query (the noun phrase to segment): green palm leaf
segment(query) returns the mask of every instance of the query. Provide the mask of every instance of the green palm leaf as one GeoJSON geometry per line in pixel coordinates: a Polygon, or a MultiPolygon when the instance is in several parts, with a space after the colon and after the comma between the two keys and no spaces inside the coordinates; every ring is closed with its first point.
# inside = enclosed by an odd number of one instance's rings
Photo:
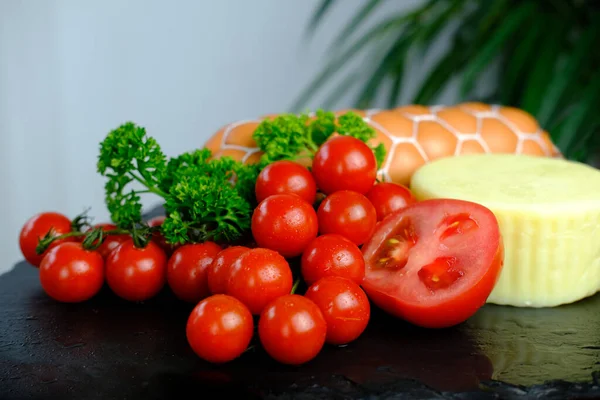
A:
{"type": "Polygon", "coordinates": [[[334,2],[334,0],[323,0],[321,4],[313,15],[307,28],[307,33],[312,34],[327,12],[330,9],[334,2]]]}
{"type": "Polygon", "coordinates": [[[302,108],[311,96],[321,88],[349,59],[371,42],[380,39],[393,29],[396,25],[403,25],[405,18],[396,16],[380,24],[373,28],[339,55],[328,63],[324,69],[300,95],[298,99],[291,108],[296,111],[302,108]]]}
{"type": "MultiPolygon", "coordinates": [[[[385,93],[387,107],[394,107],[403,94],[406,68],[422,70],[433,48],[439,49],[438,42],[448,36],[451,44],[438,55],[426,74],[421,78],[412,103],[431,104],[452,80],[459,78],[460,88],[456,101],[478,100],[473,94],[481,92],[483,75],[489,91],[480,97],[482,101],[492,101],[528,110],[549,133],[566,156],[585,159],[598,145],[600,97],[600,4],[592,0],[425,0],[416,7],[391,16],[384,16],[364,33],[357,33],[367,22],[371,23],[376,10],[385,3],[381,0],[365,0],[341,28],[330,46],[329,59],[322,70],[300,95],[294,107],[298,109],[321,90],[330,90],[324,101],[329,105],[357,90],[354,105],[370,109],[385,93]],[[367,55],[366,61],[350,72],[345,65],[367,55]],[[332,88],[325,89],[333,78],[336,83],[332,88]]],[[[314,29],[335,3],[331,0],[323,0],[311,18],[309,28],[314,29]]],[[[388,0],[388,4],[403,4],[399,1],[388,0]]]]}
{"type": "Polygon", "coordinates": [[[600,100],[600,73],[599,71],[581,95],[582,101],[576,107],[564,122],[561,128],[554,132],[556,143],[559,148],[568,150],[576,139],[578,130],[590,121],[594,120],[597,115],[597,105],[600,100]]]}
{"type": "Polygon", "coordinates": [[[600,24],[596,23],[578,39],[571,57],[567,61],[565,67],[560,70],[552,80],[552,84],[548,86],[548,91],[541,100],[541,104],[539,110],[536,115],[542,126],[548,124],[560,103],[561,98],[569,86],[569,83],[576,81],[581,69],[585,62],[588,53],[600,36],[600,24]]]}
{"type": "Polygon", "coordinates": [[[519,5],[517,10],[509,15],[503,22],[495,32],[493,36],[484,45],[478,52],[466,68],[463,75],[463,79],[461,87],[461,94],[464,96],[472,91],[476,79],[484,68],[492,62],[498,55],[498,51],[512,35],[516,33],[522,21],[523,21],[535,11],[535,5],[531,2],[524,2],[519,5]]]}
{"type": "Polygon", "coordinates": [[[334,51],[339,48],[341,48],[347,38],[363,24],[366,21],[368,17],[376,8],[380,4],[381,0],[369,0],[362,8],[358,10],[356,14],[352,17],[350,21],[334,40],[332,45],[330,47],[330,51],[334,51]]]}

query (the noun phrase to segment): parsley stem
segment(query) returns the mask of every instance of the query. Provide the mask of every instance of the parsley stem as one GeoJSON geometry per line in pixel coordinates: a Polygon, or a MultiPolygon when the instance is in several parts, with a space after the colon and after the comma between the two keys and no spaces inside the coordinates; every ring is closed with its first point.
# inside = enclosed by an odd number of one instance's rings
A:
{"type": "Polygon", "coordinates": [[[319,147],[314,142],[310,134],[308,134],[306,138],[307,139],[307,143],[311,151],[310,152],[314,154],[315,153],[318,151],[319,147]]]}
{"type": "Polygon", "coordinates": [[[161,197],[166,198],[167,196],[168,195],[158,188],[152,185],[144,179],[133,172],[131,170],[129,173],[131,177],[143,185],[147,188],[147,192],[156,194],[157,195],[161,197]]]}

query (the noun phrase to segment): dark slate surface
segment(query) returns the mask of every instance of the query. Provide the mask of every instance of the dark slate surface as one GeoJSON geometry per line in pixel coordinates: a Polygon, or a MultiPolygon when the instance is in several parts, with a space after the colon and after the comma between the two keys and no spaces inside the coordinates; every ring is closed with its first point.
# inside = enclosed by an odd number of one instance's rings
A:
{"type": "MultiPolygon", "coordinates": [[[[271,360],[257,345],[238,360],[223,366],[214,366],[202,361],[191,352],[185,337],[185,323],[192,306],[177,301],[167,289],[157,298],[142,304],[133,304],[117,299],[106,287],[99,296],[86,303],[73,305],[57,303],[46,296],[40,287],[36,269],[23,262],[10,272],[0,277],[0,400],[31,399],[161,399],[165,398],[306,399],[472,399],[600,399],[600,295],[566,306],[550,309],[523,309],[487,305],[463,325],[443,330],[419,329],[374,309],[371,323],[361,338],[346,347],[327,346],[316,359],[301,367],[283,366],[271,360]]],[[[150,215],[161,213],[157,208],[150,215]]]]}
{"type": "Polygon", "coordinates": [[[258,346],[236,361],[220,367],[207,364],[193,355],[185,339],[185,322],[191,306],[180,303],[167,290],[158,297],[144,304],[134,304],[119,300],[106,289],[96,298],[84,304],[71,305],[54,302],[42,292],[37,276],[37,269],[21,262],[14,270],[0,277],[0,399],[158,399],[180,394],[182,398],[213,398],[217,397],[290,399],[329,398],[337,399],[352,398],[552,398],[600,398],[600,295],[572,305],[546,310],[520,309],[487,305],[469,321],[457,327],[444,330],[428,330],[416,328],[375,310],[372,322],[363,336],[351,345],[342,348],[326,347],[317,359],[301,367],[286,367],[271,361],[258,346]]]}

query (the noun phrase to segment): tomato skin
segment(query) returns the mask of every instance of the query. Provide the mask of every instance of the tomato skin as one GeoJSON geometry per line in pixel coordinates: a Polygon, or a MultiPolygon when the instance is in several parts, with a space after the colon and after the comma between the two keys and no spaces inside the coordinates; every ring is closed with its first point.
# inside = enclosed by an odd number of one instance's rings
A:
{"type": "Polygon", "coordinates": [[[348,278],[356,283],[360,285],[364,279],[365,271],[365,265],[363,256],[358,246],[341,235],[333,234],[326,234],[318,237],[311,242],[305,250],[301,259],[301,272],[305,282],[310,285],[322,278],[329,276],[340,276],[348,278]]]}
{"type": "Polygon", "coordinates": [[[323,314],[327,325],[327,331],[326,342],[335,345],[341,345],[349,343],[355,340],[363,333],[367,326],[370,318],[370,305],[366,294],[356,283],[346,278],[335,276],[330,276],[321,279],[308,288],[305,297],[313,301],[319,308],[323,314]]]}
{"type": "Polygon", "coordinates": [[[169,259],[167,265],[167,281],[169,286],[175,295],[182,301],[193,303],[197,303],[206,297],[210,294],[208,286],[208,269],[211,265],[222,247],[213,242],[205,242],[196,244],[187,244],[180,247],[176,250],[169,259]]]}
{"type": "Polygon", "coordinates": [[[116,295],[126,300],[134,302],[148,300],[160,292],[166,283],[167,265],[167,258],[163,250],[151,240],[145,248],[139,248],[135,247],[133,240],[129,239],[111,252],[106,262],[106,279],[109,286],[116,295]]]}
{"type": "Polygon", "coordinates": [[[255,190],[257,201],[260,202],[272,195],[279,194],[296,194],[311,205],[315,202],[317,188],[315,181],[311,173],[307,168],[300,164],[292,161],[283,160],[267,165],[260,173],[256,181],[255,190]]]}
{"type": "Polygon", "coordinates": [[[294,294],[290,294],[278,298],[268,304],[260,316],[258,330],[261,343],[267,353],[278,362],[290,365],[301,365],[315,358],[321,350],[325,342],[327,331],[325,318],[317,305],[305,297],[294,294]]]}
{"type": "Polygon", "coordinates": [[[83,302],[91,298],[99,292],[104,282],[104,260],[97,252],[85,250],[79,242],[65,242],[54,247],[47,252],[40,265],[40,280],[42,288],[52,298],[60,302],[71,303],[83,302]]]}
{"type": "Polygon", "coordinates": [[[75,238],[69,238],[58,241],[54,241],[49,248],[44,254],[38,255],[35,251],[40,238],[43,238],[52,228],[57,236],[71,232],[71,221],[65,215],[55,212],[43,212],[32,217],[25,223],[20,232],[19,239],[19,243],[20,249],[25,259],[33,266],[39,267],[42,260],[50,248],[55,247],[60,243],[77,241],[75,238]]]}
{"type": "Polygon", "coordinates": [[[249,250],[249,248],[244,246],[233,246],[222,250],[219,252],[213,261],[207,272],[208,276],[208,285],[209,291],[213,294],[225,294],[227,290],[227,286],[233,262],[242,254],[249,250]]]}
{"type": "MultiPolygon", "coordinates": [[[[179,246],[175,244],[168,243],[165,238],[160,231],[155,231],[152,235],[152,239],[156,244],[160,246],[167,256],[170,256],[179,246]]],[[[165,216],[156,216],[147,221],[148,225],[151,227],[161,226],[166,218],[165,216]]]]}
{"type": "Polygon", "coordinates": [[[199,302],[189,316],[186,327],[186,337],[193,351],[201,358],[212,363],[226,363],[240,356],[248,347],[253,335],[254,327],[252,316],[246,306],[238,300],[230,296],[219,294],[209,297],[199,302]]]}
{"type": "Polygon", "coordinates": [[[268,197],[257,206],[253,213],[251,225],[252,234],[257,243],[261,247],[277,251],[286,258],[300,256],[306,247],[318,234],[318,226],[317,215],[313,207],[296,195],[279,194],[268,197]]]}
{"type": "Polygon", "coordinates": [[[227,285],[227,293],[245,304],[253,315],[259,315],[267,304],[273,300],[290,292],[293,284],[293,278],[291,270],[285,258],[273,250],[261,248],[256,248],[247,251],[239,256],[231,266],[230,275],[227,285]]]}
{"type": "MultiPolygon", "coordinates": [[[[418,326],[429,328],[444,328],[460,324],[469,318],[483,306],[496,283],[502,269],[504,260],[504,246],[496,218],[490,210],[481,205],[466,201],[446,199],[437,199],[418,202],[389,216],[377,228],[371,239],[362,249],[366,264],[366,274],[362,286],[372,302],[385,311],[418,326]],[[451,286],[441,299],[431,298],[422,299],[406,298],[398,291],[400,287],[410,287],[406,280],[402,281],[390,273],[381,272],[376,265],[377,252],[381,244],[390,237],[390,234],[401,221],[411,218],[419,225],[425,226],[421,230],[430,235],[446,216],[461,213],[473,215],[479,220],[478,233],[458,247],[448,246],[440,246],[440,241],[429,238],[421,238],[427,243],[416,256],[425,265],[440,255],[458,257],[460,265],[470,269],[462,279],[469,279],[470,275],[476,276],[462,285],[460,290],[451,291],[451,286]]],[[[405,280],[408,274],[404,273],[405,280]]],[[[416,290],[416,286],[411,287],[416,290]]]]}
{"type": "MultiPolygon", "coordinates": [[[[108,235],[101,244],[96,250],[105,260],[109,256],[111,252],[121,244],[131,238],[128,234],[122,234],[120,235],[108,235]]],[[[100,223],[93,226],[96,228],[102,228],[104,232],[117,229],[117,226],[111,223],[100,223]]]]}
{"type": "Polygon", "coordinates": [[[385,182],[374,185],[366,195],[366,196],[376,209],[377,216],[377,220],[380,221],[390,214],[416,202],[416,199],[410,190],[410,189],[403,185],[389,182],[385,182]]]}
{"type": "Polygon", "coordinates": [[[315,155],[312,165],[312,172],[315,178],[317,185],[324,193],[329,194],[342,190],[351,190],[363,194],[367,193],[371,188],[376,180],[377,168],[376,160],[372,150],[363,142],[358,139],[348,136],[335,136],[323,144],[315,155]]]}
{"type": "Polygon", "coordinates": [[[319,229],[321,234],[338,234],[345,237],[357,245],[365,243],[371,236],[375,228],[377,221],[376,210],[366,197],[359,193],[346,190],[342,190],[334,193],[328,196],[320,205],[317,212],[319,229]]]}

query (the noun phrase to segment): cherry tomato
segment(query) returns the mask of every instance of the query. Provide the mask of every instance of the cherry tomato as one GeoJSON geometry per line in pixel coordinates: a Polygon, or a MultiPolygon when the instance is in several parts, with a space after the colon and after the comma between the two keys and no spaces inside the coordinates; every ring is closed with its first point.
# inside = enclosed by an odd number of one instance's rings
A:
{"type": "Polygon", "coordinates": [[[111,252],[106,262],[106,279],[109,286],[116,295],[126,300],[133,301],[141,301],[150,299],[160,292],[164,286],[166,281],[167,258],[163,250],[156,244],[151,241],[146,247],[142,248],[135,247],[133,240],[129,239],[111,252]]]}
{"type": "MultiPolygon", "coordinates": [[[[156,244],[160,246],[167,256],[170,256],[175,250],[179,246],[172,244],[168,243],[160,231],[155,231],[152,235],[152,239],[156,244]]],[[[147,222],[150,227],[161,226],[166,218],[165,216],[156,216],[147,222]]]]}
{"type": "Polygon", "coordinates": [[[256,182],[255,189],[257,201],[260,202],[270,196],[276,194],[296,194],[307,202],[312,205],[315,201],[316,195],[316,184],[312,175],[308,169],[299,163],[284,160],[275,162],[266,166],[259,174],[256,182]]]}
{"type": "Polygon", "coordinates": [[[246,306],[238,300],[230,296],[220,294],[209,297],[199,302],[192,311],[187,321],[186,332],[187,339],[193,351],[201,358],[212,363],[225,363],[238,357],[247,349],[253,335],[254,327],[252,316],[246,306]]]}
{"type": "Polygon", "coordinates": [[[71,222],[68,217],[62,214],[54,212],[45,212],[36,215],[31,218],[25,223],[20,232],[19,241],[20,248],[23,255],[26,260],[35,267],[39,267],[44,256],[50,248],[54,247],[61,243],[69,241],[77,241],[73,238],[69,238],[58,241],[54,241],[46,252],[40,255],[36,254],[36,248],[40,239],[42,238],[52,229],[55,236],[59,236],[71,232],[71,222]]]}
{"type": "MultiPolygon", "coordinates": [[[[131,238],[128,234],[121,234],[119,235],[108,235],[101,244],[96,250],[105,260],[111,252],[121,244],[131,238]]],[[[101,227],[104,231],[108,231],[117,229],[116,225],[109,223],[102,223],[94,225],[96,228],[101,227]]]]}
{"type": "Polygon", "coordinates": [[[379,221],[383,220],[386,216],[407,206],[416,202],[416,200],[409,188],[403,185],[389,182],[385,182],[374,185],[366,195],[369,200],[375,207],[377,214],[377,220],[379,221]]]}
{"type": "Polygon", "coordinates": [[[497,220],[492,212],[482,205],[460,200],[443,199],[418,202],[386,218],[377,228],[371,239],[362,249],[366,264],[366,274],[362,286],[371,300],[382,309],[419,326],[435,328],[442,328],[458,324],[469,318],[485,303],[497,280],[503,266],[504,250],[497,220]]]}
{"type": "Polygon", "coordinates": [[[305,282],[309,285],[326,276],[342,276],[350,279],[360,285],[364,279],[365,271],[365,265],[362,253],[356,244],[340,235],[334,234],[326,234],[318,237],[311,242],[303,253],[301,260],[301,272],[305,282]]]}
{"type": "Polygon", "coordinates": [[[370,318],[370,306],[368,298],[362,289],[355,283],[349,279],[337,276],[330,276],[321,279],[309,287],[305,296],[316,304],[322,312],[327,324],[327,333],[326,342],[335,345],[341,345],[349,343],[355,340],[363,333],[367,326],[370,318]]]}
{"type": "Polygon", "coordinates": [[[363,194],[367,193],[375,182],[377,171],[376,160],[372,150],[363,142],[358,139],[348,136],[335,136],[323,144],[317,152],[312,163],[312,172],[315,178],[317,185],[324,193],[329,194],[342,190],[351,190],[363,194]]]}
{"type": "Polygon", "coordinates": [[[231,266],[238,257],[250,249],[244,246],[233,246],[228,248],[221,250],[217,255],[208,269],[208,283],[209,291],[213,294],[224,294],[227,290],[227,284],[230,276],[231,266]]]}
{"type": "Polygon", "coordinates": [[[365,243],[371,236],[375,228],[377,221],[377,217],[376,210],[366,197],[359,193],[351,191],[339,191],[328,196],[320,205],[317,213],[318,217],[319,230],[321,234],[325,234],[330,233],[342,235],[357,245],[365,243]]]}
{"type": "Polygon", "coordinates": [[[232,265],[227,286],[227,294],[231,295],[244,303],[254,315],[259,315],[267,303],[290,292],[293,284],[292,272],[285,258],[273,250],[257,248],[247,251],[239,256],[232,265]]]}
{"type": "Polygon", "coordinates": [[[208,286],[208,269],[221,249],[221,247],[215,243],[211,242],[196,244],[187,244],[178,248],[169,259],[167,266],[167,281],[174,294],[181,300],[193,303],[197,303],[210,294],[208,286]]]}
{"type": "Polygon", "coordinates": [[[307,246],[318,234],[318,225],[316,212],[312,206],[296,195],[284,194],[277,194],[269,197],[262,201],[254,211],[251,224],[252,233],[258,245],[278,252],[285,257],[292,257],[299,256],[307,246]]]}
{"type": "Polygon", "coordinates": [[[291,365],[298,365],[306,363],[316,357],[322,348],[325,342],[327,331],[326,321],[318,306],[313,302],[305,297],[293,294],[289,294],[278,298],[268,304],[260,316],[258,330],[261,343],[266,352],[278,362],[291,365]]]}
{"type": "Polygon", "coordinates": [[[104,260],[97,252],[85,250],[79,242],[64,242],[48,250],[40,265],[40,280],[42,288],[49,296],[58,301],[69,303],[83,302],[91,298],[99,292],[104,282],[104,260]]]}

